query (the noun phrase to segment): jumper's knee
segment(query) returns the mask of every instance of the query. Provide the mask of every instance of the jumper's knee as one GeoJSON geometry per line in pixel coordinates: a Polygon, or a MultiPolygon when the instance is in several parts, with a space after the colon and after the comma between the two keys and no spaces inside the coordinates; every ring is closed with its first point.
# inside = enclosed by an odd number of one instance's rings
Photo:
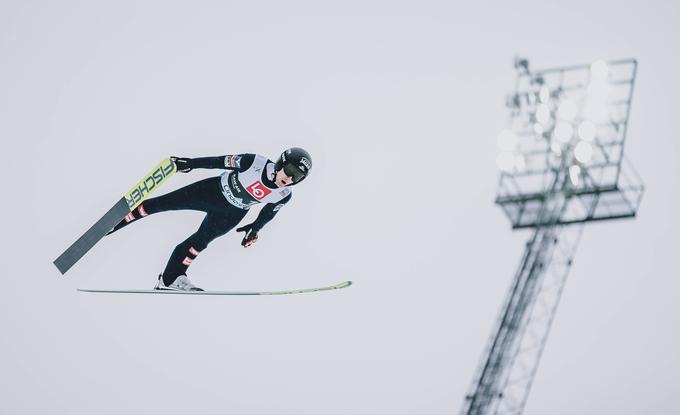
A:
{"type": "Polygon", "coordinates": [[[108,235],[115,232],[120,229],[124,227],[130,223],[149,215],[143,204],[140,205],[128,214],[111,230],[106,234],[108,235]]]}
{"type": "Polygon", "coordinates": [[[140,204],[137,208],[133,209],[129,214],[124,217],[124,222],[129,223],[138,219],[148,216],[148,214],[146,210],[145,209],[143,204],[140,204]]]}

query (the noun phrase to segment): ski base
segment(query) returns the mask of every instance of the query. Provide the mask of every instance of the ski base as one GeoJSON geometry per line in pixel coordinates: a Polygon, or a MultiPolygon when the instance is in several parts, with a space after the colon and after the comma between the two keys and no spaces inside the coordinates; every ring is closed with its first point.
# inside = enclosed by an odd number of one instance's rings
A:
{"type": "Polygon", "coordinates": [[[123,197],[102,217],[93,225],[75,242],[58,257],[53,263],[63,275],[91,249],[116,225],[130,212],[126,199],[123,197]]]}
{"type": "Polygon", "coordinates": [[[130,190],[103,216],[93,225],[75,242],[64,251],[53,263],[63,275],[103,238],[115,226],[127,215],[143,202],[157,188],[176,172],[176,166],[169,157],[160,162],[157,166],[130,190]]]}
{"type": "Polygon", "coordinates": [[[239,296],[274,295],[282,295],[299,294],[323,291],[327,291],[346,288],[352,285],[352,281],[345,281],[334,285],[323,287],[302,289],[283,291],[195,291],[184,291],[162,290],[113,290],[91,289],[77,289],[81,292],[98,293],[123,294],[159,294],[163,295],[167,294],[172,295],[216,295],[239,296]]]}

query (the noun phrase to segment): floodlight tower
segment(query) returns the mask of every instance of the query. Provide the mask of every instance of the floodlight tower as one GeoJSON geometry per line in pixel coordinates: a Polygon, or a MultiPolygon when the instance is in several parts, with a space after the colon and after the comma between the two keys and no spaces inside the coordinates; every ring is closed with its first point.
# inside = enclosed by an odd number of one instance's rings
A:
{"type": "Polygon", "coordinates": [[[634,59],[607,62],[598,61],[593,64],[532,71],[526,59],[516,59],[515,64],[518,73],[514,92],[508,97],[507,104],[510,111],[509,127],[499,135],[498,142],[500,148],[497,163],[501,172],[496,202],[510,219],[513,229],[532,228],[532,233],[473,382],[460,414],[522,414],[529,392],[584,224],[595,221],[635,217],[644,189],[638,174],[624,156],[624,147],[637,65],[634,59]]]}

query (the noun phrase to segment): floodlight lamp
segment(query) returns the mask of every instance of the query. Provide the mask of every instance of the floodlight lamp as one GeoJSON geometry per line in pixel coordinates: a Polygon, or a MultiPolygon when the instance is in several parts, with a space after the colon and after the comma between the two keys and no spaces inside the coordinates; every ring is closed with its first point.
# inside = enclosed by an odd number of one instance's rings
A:
{"type": "Polygon", "coordinates": [[[554,130],[554,134],[555,138],[561,142],[566,143],[570,141],[573,135],[573,129],[572,124],[566,121],[561,121],[557,123],[557,124],[554,130]]]}
{"type": "Polygon", "coordinates": [[[600,122],[606,121],[609,115],[608,103],[611,89],[611,85],[608,79],[609,69],[607,65],[604,61],[597,61],[591,65],[590,71],[591,75],[587,89],[587,96],[583,112],[585,117],[592,120],[600,122]]]}
{"type": "Polygon", "coordinates": [[[554,154],[557,156],[561,156],[562,152],[562,149],[560,144],[554,141],[553,141],[550,147],[553,154],[554,154]]]}
{"type": "Polygon", "coordinates": [[[569,175],[571,183],[576,187],[579,185],[579,182],[581,170],[580,166],[576,165],[572,165],[569,169],[569,175]]]}
{"type": "Polygon", "coordinates": [[[605,78],[591,78],[587,90],[587,100],[595,100],[603,102],[607,102],[606,101],[609,95],[610,90],[610,86],[609,81],[605,78]]]}
{"type": "Polygon", "coordinates": [[[588,99],[584,107],[583,113],[586,118],[592,120],[599,122],[606,122],[609,116],[609,109],[606,102],[607,97],[606,93],[600,93],[598,92],[588,97],[588,99]]]}
{"type": "Polygon", "coordinates": [[[499,153],[496,159],[496,163],[499,170],[507,173],[512,172],[515,166],[515,158],[512,152],[506,151],[502,151],[504,152],[499,153]]]}
{"type": "Polygon", "coordinates": [[[595,138],[596,133],[596,129],[595,125],[592,121],[588,120],[584,120],[579,124],[578,129],[578,135],[582,140],[590,142],[595,138]]]}
{"type": "Polygon", "coordinates": [[[592,159],[593,153],[593,147],[589,142],[585,141],[579,141],[574,150],[574,155],[577,161],[581,163],[588,163],[592,159]]]}
{"type": "Polygon", "coordinates": [[[548,87],[549,86],[544,85],[540,88],[539,93],[539,98],[541,102],[545,104],[549,101],[550,97],[550,91],[548,87]]]}
{"type": "Polygon", "coordinates": [[[535,115],[537,121],[543,125],[545,126],[546,125],[550,122],[551,118],[551,112],[549,106],[546,104],[540,104],[537,108],[535,115]]]}
{"type": "Polygon", "coordinates": [[[534,123],[533,127],[534,131],[538,136],[542,136],[542,135],[544,132],[544,127],[539,123],[534,123]]]}
{"type": "Polygon", "coordinates": [[[570,100],[566,99],[561,102],[558,111],[558,116],[562,119],[568,121],[572,121],[576,117],[578,110],[576,104],[570,100]]]}
{"type": "Polygon", "coordinates": [[[604,60],[598,60],[593,62],[590,67],[591,79],[607,79],[609,74],[609,68],[607,64],[604,60]]]}
{"type": "Polygon", "coordinates": [[[501,132],[498,137],[498,145],[501,150],[506,151],[512,151],[516,146],[518,141],[515,133],[511,130],[506,129],[501,132]]]}

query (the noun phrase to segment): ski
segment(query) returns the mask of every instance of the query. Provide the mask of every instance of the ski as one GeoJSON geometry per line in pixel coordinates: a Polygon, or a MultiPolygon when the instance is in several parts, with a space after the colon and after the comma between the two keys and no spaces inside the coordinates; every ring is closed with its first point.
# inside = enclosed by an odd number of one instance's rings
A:
{"type": "Polygon", "coordinates": [[[91,293],[130,294],[159,294],[163,295],[167,294],[174,295],[217,295],[240,296],[273,295],[284,295],[308,293],[341,289],[349,287],[352,283],[351,281],[345,281],[331,286],[283,291],[182,291],[160,290],[113,290],[91,289],[78,289],[78,291],[91,293]]]}
{"type": "Polygon", "coordinates": [[[169,157],[161,161],[156,167],[133,187],[105,214],[53,262],[60,272],[64,274],[78,261],[100,240],[127,215],[143,202],[149,195],[175,173],[176,167],[174,163],[169,157]]]}

